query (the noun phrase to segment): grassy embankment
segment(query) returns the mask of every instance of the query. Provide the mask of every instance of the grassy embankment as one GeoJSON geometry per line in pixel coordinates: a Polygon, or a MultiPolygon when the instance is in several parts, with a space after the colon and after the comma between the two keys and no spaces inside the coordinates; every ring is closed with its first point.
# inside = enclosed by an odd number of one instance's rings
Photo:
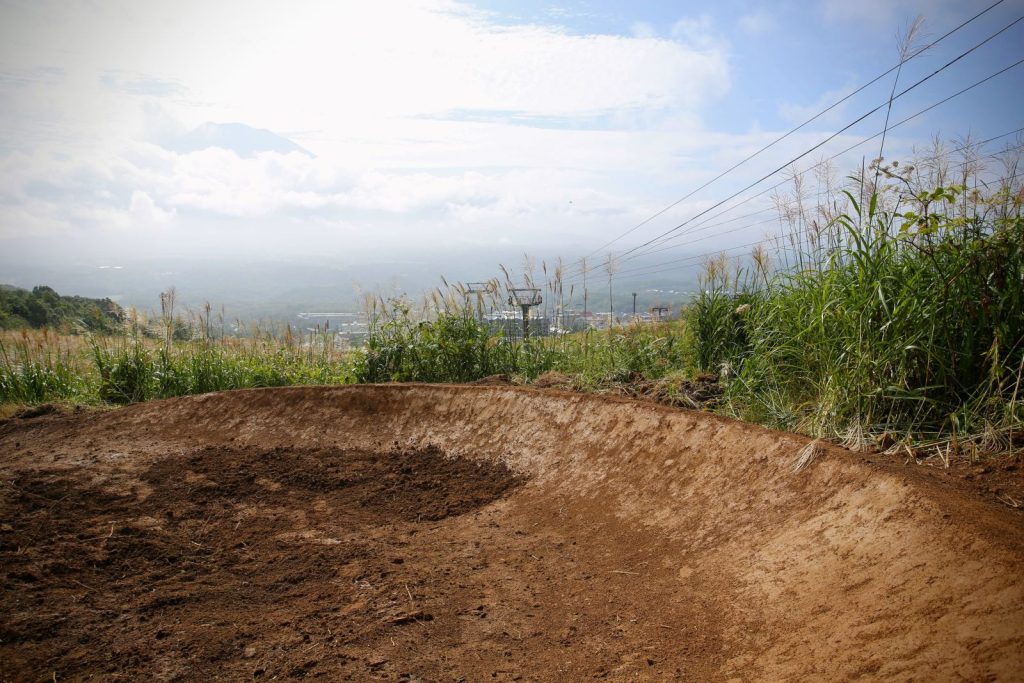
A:
{"type": "MultiPolygon", "coordinates": [[[[784,236],[753,251],[748,260],[730,264],[724,256],[708,258],[699,295],[675,325],[634,327],[508,344],[488,337],[459,306],[461,292],[438,292],[434,298],[435,322],[415,323],[401,305],[384,312],[368,347],[358,356],[354,372],[359,381],[465,381],[501,372],[530,381],[551,370],[566,374],[559,382],[577,389],[626,391],[646,382],[643,392],[684,405],[695,387],[688,380],[701,374],[719,376],[722,395],[710,403],[717,411],[761,424],[842,442],[852,448],[914,448],[948,456],[1005,452],[1024,442],[1024,222],[1021,213],[1024,191],[1016,178],[1016,156],[1011,153],[1003,180],[981,183],[977,156],[960,165],[955,177],[946,158],[935,154],[916,166],[876,165],[851,178],[845,189],[835,189],[826,176],[815,206],[799,181],[790,195],[775,197],[786,229],[784,236]]],[[[557,267],[552,278],[540,283],[552,300],[559,300],[563,287],[557,267]]],[[[535,286],[526,269],[523,285],[535,286]]]]}
{"type": "MultiPolygon", "coordinates": [[[[753,422],[844,442],[853,448],[914,446],[971,456],[1011,450],[1024,432],[1024,229],[1021,188],[1012,172],[1001,182],[984,187],[965,174],[958,179],[892,166],[864,171],[843,193],[826,189],[825,200],[813,207],[798,196],[777,197],[788,231],[773,244],[755,250],[748,261],[731,264],[722,257],[708,259],[700,294],[677,321],[512,341],[498,337],[475,321],[473,306],[456,286],[427,299],[428,316],[414,315],[406,301],[376,301],[371,310],[371,336],[365,348],[352,353],[336,351],[329,335],[256,334],[248,338],[211,338],[207,322],[175,341],[181,326],[165,315],[163,337],[143,334],[137,322],[117,336],[54,337],[46,333],[8,333],[0,347],[0,403],[30,404],[47,401],[115,404],[231,388],[296,384],[393,381],[466,382],[501,373],[526,384],[543,376],[545,383],[581,390],[647,394],[680,405],[700,405],[753,422]],[[705,392],[710,376],[720,378],[717,392],[705,392]]],[[[560,267],[541,283],[549,301],[564,301],[560,267]]]]}

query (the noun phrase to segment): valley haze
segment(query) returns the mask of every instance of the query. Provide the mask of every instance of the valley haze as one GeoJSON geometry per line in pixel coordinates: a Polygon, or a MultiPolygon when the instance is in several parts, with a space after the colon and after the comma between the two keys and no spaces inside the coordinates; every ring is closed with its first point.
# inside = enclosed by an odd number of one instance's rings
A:
{"type": "MultiPolygon", "coordinates": [[[[173,284],[190,306],[207,300],[245,318],[327,306],[352,307],[355,288],[417,295],[439,283],[498,277],[498,263],[518,271],[525,252],[539,265],[562,255],[572,271],[582,256],[618,257],[683,223],[841,130],[792,169],[802,171],[831,156],[830,177],[838,181],[881,153],[876,134],[888,123],[884,157],[905,160],[929,148],[932,138],[985,140],[1020,127],[1022,69],[1013,69],[907,121],[902,120],[1020,59],[1021,25],[1012,26],[936,77],[844,130],[847,123],[929,74],[1020,14],[1024,2],[1008,0],[903,66],[900,72],[856,90],[899,61],[896,35],[923,13],[921,44],[942,35],[992,3],[945,0],[780,3],[734,0],[711,4],[589,2],[396,0],[368,3],[311,2],[294,9],[274,2],[105,2],[0,3],[0,281],[24,287],[46,284],[68,293],[113,297],[129,305],[150,309],[159,291],[173,284]]],[[[765,184],[753,188],[698,240],[683,234],[649,265],[749,244],[781,229],[765,184]]],[[[618,291],[664,287],[692,290],[695,260],[683,268],[617,280],[618,291]]],[[[983,152],[1014,140],[1001,137],[983,152]]]]}

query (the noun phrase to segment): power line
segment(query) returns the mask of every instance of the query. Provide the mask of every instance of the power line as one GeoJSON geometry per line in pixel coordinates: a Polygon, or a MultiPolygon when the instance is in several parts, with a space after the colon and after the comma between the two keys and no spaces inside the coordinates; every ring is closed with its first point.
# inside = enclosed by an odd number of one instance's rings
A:
{"type": "MultiPolygon", "coordinates": [[[[699,261],[710,256],[751,248],[760,245],[764,245],[767,240],[781,242],[787,237],[796,236],[800,233],[806,233],[807,227],[769,236],[760,240],[722,249],[711,250],[671,261],[620,271],[613,279],[618,279],[627,274],[635,276],[650,275],[677,270],[679,266],[699,261]]],[[[1013,174],[1002,180],[1012,181],[1023,174],[1013,174]]],[[[777,251],[782,248],[774,245],[771,249],[777,251]]],[[[987,155],[991,158],[996,155],[987,155]]],[[[961,166],[971,162],[965,162],[961,166]]]]}
{"type": "MultiPolygon", "coordinates": [[[[698,254],[655,264],[650,264],[618,272],[620,276],[628,274],[638,275],[647,274],[651,274],[675,269],[678,264],[682,264],[697,259],[722,252],[748,248],[764,243],[764,238],[760,240],[719,250],[712,250],[698,254]],[[649,273],[644,271],[652,271],[649,273]]],[[[735,232],[772,221],[761,221],[761,222],[745,225],[738,228],[727,231],[688,242],[685,244],[689,244],[721,235],[735,232]]],[[[1000,135],[978,144],[983,144],[1007,135],[1000,135]]],[[[990,154],[980,158],[998,158],[998,154],[990,154]]],[[[973,162],[966,161],[957,165],[957,167],[963,167],[973,162]]],[[[1014,174],[1005,180],[1011,180],[1016,178],[1018,174],[1014,174]]],[[[774,238],[783,237],[785,235],[775,235],[774,238]]],[[[966,149],[966,147],[960,149],[966,149]]]]}
{"type": "Polygon", "coordinates": [[[929,49],[933,47],[1004,2],[1006,0],[998,0],[991,5],[960,24],[929,44],[922,47],[904,58],[898,63],[805,121],[743,159],[685,195],[605,244],[588,254],[586,258],[590,258],[676,206],[712,184],[775,145],[861,92],[929,49]]]}
{"type": "MultiPolygon", "coordinates": [[[[635,254],[625,259],[620,260],[619,262],[632,260],[636,258],[669,249],[682,247],[697,241],[703,241],[708,238],[737,232],[743,229],[748,229],[765,223],[766,221],[749,224],[737,228],[722,232],[697,240],[689,240],[658,249],[635,254]]],[[[821,162],[801,172],[796,175],[801,176],[809,172],[815,168],[855,148],[878,137],[881,133],[876,134],[863,140],[832,157],[821,162]]],[[[789,180],[785,180],[752,196],[733,206],[725,209],[709,219],[725,214],[731,210],[789,182],[789,180]]],[[[1002,138],[1019,133],[1024,132],[1024,126],[1017,129],[985,139],[976,143],[979,147],[985,145],[1002,138]]],[[[951,97],[932,105],[904,119],[890,127],[890,130],[926,112],[945,101],[948,101],[951,97]]],[[[702,227],[688,231],[669,239],[677,239],[684,234],[691,234],[713,226],[705,223],[698,224],[702,227]]],[[[991,77],[991,76],[978,82],[973,85],[958,92],[957,94],[961,94],[980,84],[991,77]]],[[[649,265],[621,272],[626,273],[636,272],[638,270],[647,269],[654,266],[649,265]]],[[[767,207],[766,209],[743,216],[748,217],[770,210],[775,207],[767,207]]],[[[950,151],[953,153],[967,149],[967,145],[950,151]]],[[[732,220],[739,220],[738,216],[737,218],[717,224],[712,224],[716,227],[732,220]]],[[[567,281],[571,284],[579,281],[579,276],[577,275],[575,280],[567,281]]],[[[984,158],[995,158],[997,155],[988,155],[984,158]]],[[[675,263],[671,261],[666,263],[653,265],[663,265],[675,263]]],[[[748,247],[758,243],[754,243],[743,246],[748,247]]],[[[996,73],[1003,73],[1004,69],[996,73]]],[[[1024,62],[1022,59],[1018,64],[1024,62]]],[[[822,196],[820,192],[818,196],[822,196]]]]}
{"type": "MultiPolygon", "coordinates": [[[[707,227],[707,221],[723,215],[733,210],[791,182],[795,178],[800,177],[849,152],[883,135],[880,131],[805,169],[796,173],[791,177],[777,183],[711,216],[690,229],[657,243],[651,246],[660,246],[686,235],[701,231],[707,227]]],[[[904,124],[956,96],[963,93],[985,81],[980,81],[975,84],[896,123],[889,127],[890,131],[904,124]]],[[[1024,126],[981,141],[975,144],[982,146],[998,139],[1019,133],[1024,132],[1024,126]]],[[[653,249],[634,254],[626,258],[619,258],[620,262],[632,260],[641,256],[657,252],[665,249],[653,249]]],[[[775,208],[767,207],[759,211],[743,215],[749,217],[775,208]]],[[[961,147],[951,152],[961,151],[966,148],[961,147]]],[[[679,244],[664,248],[673,248],[679,244]]]]}
{"type": "MultiPolygon", "coordinates": [[[[663,245],[693,230],[679,231],[699,218],[718,208],[789,166],[837,136],[855,124],[851,124],[779,168],[711,206],[703,210],[664,233],[624,252],[618,258],[620,263],[655,251],[651,250],[642,251],[647,247],[663,245]]],[[[888,127],[888,130],[892,130],[973,89],[1024,63],[1023,58],[940,100],[888,127]]],[[[925,78],[900,93],[898,97],[957,61],[1004,31],[1023,20],[1023,15],[1016,20],[925,78]]],[[[798,174],[802,175],[882,135],[884,131],[879,131],[798,174]]],[[[723,210],[708,219],[722,215],[786,183],[787,179],[723,210]]],[[[1002,137],[1019,131],[1013,131],[998,137],[1002,137]]],[[[884,103],[867,115],[886,105],[884,103]]],[[[866,117],[866,115],[859,118],[856,123],[866,117]]],[[[576,272],[573,276],[580,274],[576,272]]]]}
{"type": "MultiPolygon", "coordinates": [[[[676,269],[681,265],[693,262],[714,254],[729,252],[741,249],[747,249],[764,243],[764,238],[757,241],[722,249],[718,249],[655,264],[650,264],[620,271],[614,279],[618,279],[626,275],[649,275],[676,269]]],[[[723,235],[737,232],[771,222],[776,219],[772,219],[743,225],[732,229],[675,245],[671,248],[684,246],[723,235]]],[[[1024,126],[1012,131],[991,137],[975,144],[981,146],[1010,135],[1024,131],[1024,126]]],[[[998,158],[998,153],[984,156],[980,159],[998,158]]],[[[563,286],[567,284],[572,285],[580,280],[575,279],[563,282],[563,286]]],[[[961,168],[973,162],[966,161],[956,165],[961,168]]],[[[951,152],[962,151],[970,146],[963,146],[951,152]]],[[[776,235],[775,238],[784,238],[786,235],[776,235]]],[[[1015,179],[1017,174],[1006,179],[1015,179]]],[[[826,193],[818,193],[819,196],[826,193]]]]}
{"type": "MultiPolygon", "coordinates": [[[[702,252],[668,262],[621,271],[613,276],[613,281],[620,281],[624,275],[639,276],[647,276],[677,270],[682,266],[697,263],[709,257],[753,248],[759,246],[764,246],[766,241],[777,242],[767,247],[771,251],[780,251],[785,247],[780,245],[786,237],[795,236],[806,231],[806,227],[785,233],[768,236],[759,240],[729,247],[702,252]]],[[[1014,174],[1006,179],[1013,180],[1022,174],[1014,174]]]]}
{"type": "MultiPolygon", "coordinates": [[[[888,127],[889,131],[893,130],[945,103],[1024,63],[1024,58],[944,98],[888,127]]],[[[884,131],[880,131],[856,143],[794,175],[794,177],[802,176],[826,163],[835,159],[883,135],[884,131]]],[[[752,196],[737,203],[710,217],[709,220],[722,215],[752,200],[784,185],[792,180],[791,178],[779,182],[752,196]]],[[[659,238],[650,242],[646,245],[660,246],[687,234],[694,232],[694,227],[666,239],[659,238]]],[[[654,253],[658,250],[637,251],[628,258],[625,254],[619,258],[620,262],[627,261],[645,254],[654,253]]],[[[992,138],[979,144],[985,144],[996,139],[1024,131],[1024,127],[992,138]]],[[[688,220],[676,228],[686,225],[688,220]]],[[[697,226],[706,224],[702,221],[697,226]]]]}
{"type": "MultiPolygon", "coordinates": [[[[887,100],[787,162],[726,198],[701,211],[689,219],[654,238],[621,254],[620,258],[647,246],[660,239],[679,230],[686,225],[752,188],[818,149],[887,105],[887,100]]],[[[892,100],[898,99],[918,87],[976,50],[1024,19],[1023,15],[1009,24],[959,55],[931,73],[895,95],[892,100]]],[[[1017,62],[988,78],[1007,71],[1022,62],[1017,62]]]]}

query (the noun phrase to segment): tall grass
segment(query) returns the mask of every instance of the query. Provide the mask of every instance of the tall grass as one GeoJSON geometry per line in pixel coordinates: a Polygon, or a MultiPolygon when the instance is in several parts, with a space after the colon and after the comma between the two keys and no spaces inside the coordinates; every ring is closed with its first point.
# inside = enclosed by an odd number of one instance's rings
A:
{"type": "Polygon", "coordinates": [[[662,378],[673,373],[686,372],[692,375],[696,368],[693,358],[693,342],[687,326],[676,321],[659,324],[634,323],[603,331],[591,330],[568,336],[560,345],[551,369],[573,376],[576,386],[588,389],[601,389],[611,385],[645,379],[650,380],[662,378]]]}
{"type": "Polygon", "coordinates": [[[156,398],[163,398],[240,388],[267,387],[306,384],[334,384],[352,381],[348,360],[332,353],[333,340],[329,335],[313,333],[302,343],[291,342],[272,343],[258,339],[206,339],[154,346],[137,334],[92,339],[92,353],[99,377],[98,394],[100,399],[109,403],[124,404],[156,398]]]}
{"type": "Polygon", "coordinates": [[[723,277],[719,265],[710,266],[705,289],[691,312],[699,364],[704,370],[727,370],[729,411],[744,419],[843,441],[858,448],[875,439],[884,444],[894,439],[917,442],[939,439],[997,450],[1004,435],[1020,429],[1024,416],[1018,389],[1024,364],[1024,228],[1019,187],[1004,182],[987,194],[964,183],[921,189],[896,165],[881,167],[881,173],[893,182],[873,190],[864,206],[854,192],[846,193],[847,210],[811,228],[805,224],[788,246],[789,265],[770,274],[756,267],[740,278],[723,277]]]}
{"type": "Polygon", "coordinates": [[[631,324],[604,331],[588,330],[570,334],[562,333],[523,339],[481,320],[473,301],[460,305],[461,297],[435,293],[430,302],[437,306],[425,318],[413,314],[411,305],[405,300],[376,301],[372,306],[371,327],[367,345],[355,352],[353,375],[360,382],[414,381],[427,382],[468,382],[501,373],[522,382],[529,382],[546,372],[554,371],[570,375],[574,385],[582,388],[595,389],[637,378],[656,379],[685,368],[694,369],[686,327],[675,324],[631,324]]]}
{"type": "Polygon", "coordinates": [[[757,290],[744,283],[744,270],[737,267],[731,270],[724,256],[707,259],[704,272],[699,279],[699,291],[689,310],[688,321],[692,329],[694,354],[696,366],[707,371],[721,370],[728,374],[730,364],[743,354],[748,345],[744,313],[749,309],[757,290]]]}
{"type": "Polygon", "coordinates": [[[371,318],[369,337],[365,347],[356,352],[353,371],[356,382],[412,381],[425,382],[467,382],[497,374],[518,375],[530,380],[550,368],[554,360],[550,347],[542,340],[534,338],[518,341],[506,339],[474,317],[471,305],[459,310],[454,302],[426,321],[411,317],[408,303],[398,298],[386,302],[386,309],[371,318]]]}
{"type": "Polygon", "coordinates": [[[311,384],[329,384],[353,382],[349,353],[336,350],[333,337],[322,329],[303,336],[293,335],[290,328],[281,337],[256,331],[245,338],[207,336],[205,324],[200,334],[176,341],[171,334],[161,339],[152,326],[130,316],[121,335],[57,336],[47,330],[0,335],[0,404],[35,404],[45,402],[60,402],[124,404],[153,399],[240,388],[311,384]]]}
{"type": "Polygon", "coordinates": [[[0,336],[0,403],[27,404],[36,404],[48,401],[71,401],[86,400],[91,394],[90,382],[72,342],[52,334],[47,330],[30,333],[26,331],[0,336]]]}

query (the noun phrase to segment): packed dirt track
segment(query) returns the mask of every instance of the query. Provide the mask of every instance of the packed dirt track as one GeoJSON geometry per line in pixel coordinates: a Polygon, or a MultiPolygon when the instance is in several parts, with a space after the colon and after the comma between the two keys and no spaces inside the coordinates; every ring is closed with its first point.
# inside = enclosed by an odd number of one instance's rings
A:
{"type": "Polygon", "coordinates": [[[498,386],[380,385],[238,391],[148,403],[117,410],[13,419],[0,425],[0,675],[3,681],[132,680],[574,681],[579,680],[1021,680],[1024,675],[1024,518],[1019,511],[923,475],[920,466],[886,462],[826,446],[800,470],[793,467],[808,440],[702,414],[620,399],[498,386]]]}

